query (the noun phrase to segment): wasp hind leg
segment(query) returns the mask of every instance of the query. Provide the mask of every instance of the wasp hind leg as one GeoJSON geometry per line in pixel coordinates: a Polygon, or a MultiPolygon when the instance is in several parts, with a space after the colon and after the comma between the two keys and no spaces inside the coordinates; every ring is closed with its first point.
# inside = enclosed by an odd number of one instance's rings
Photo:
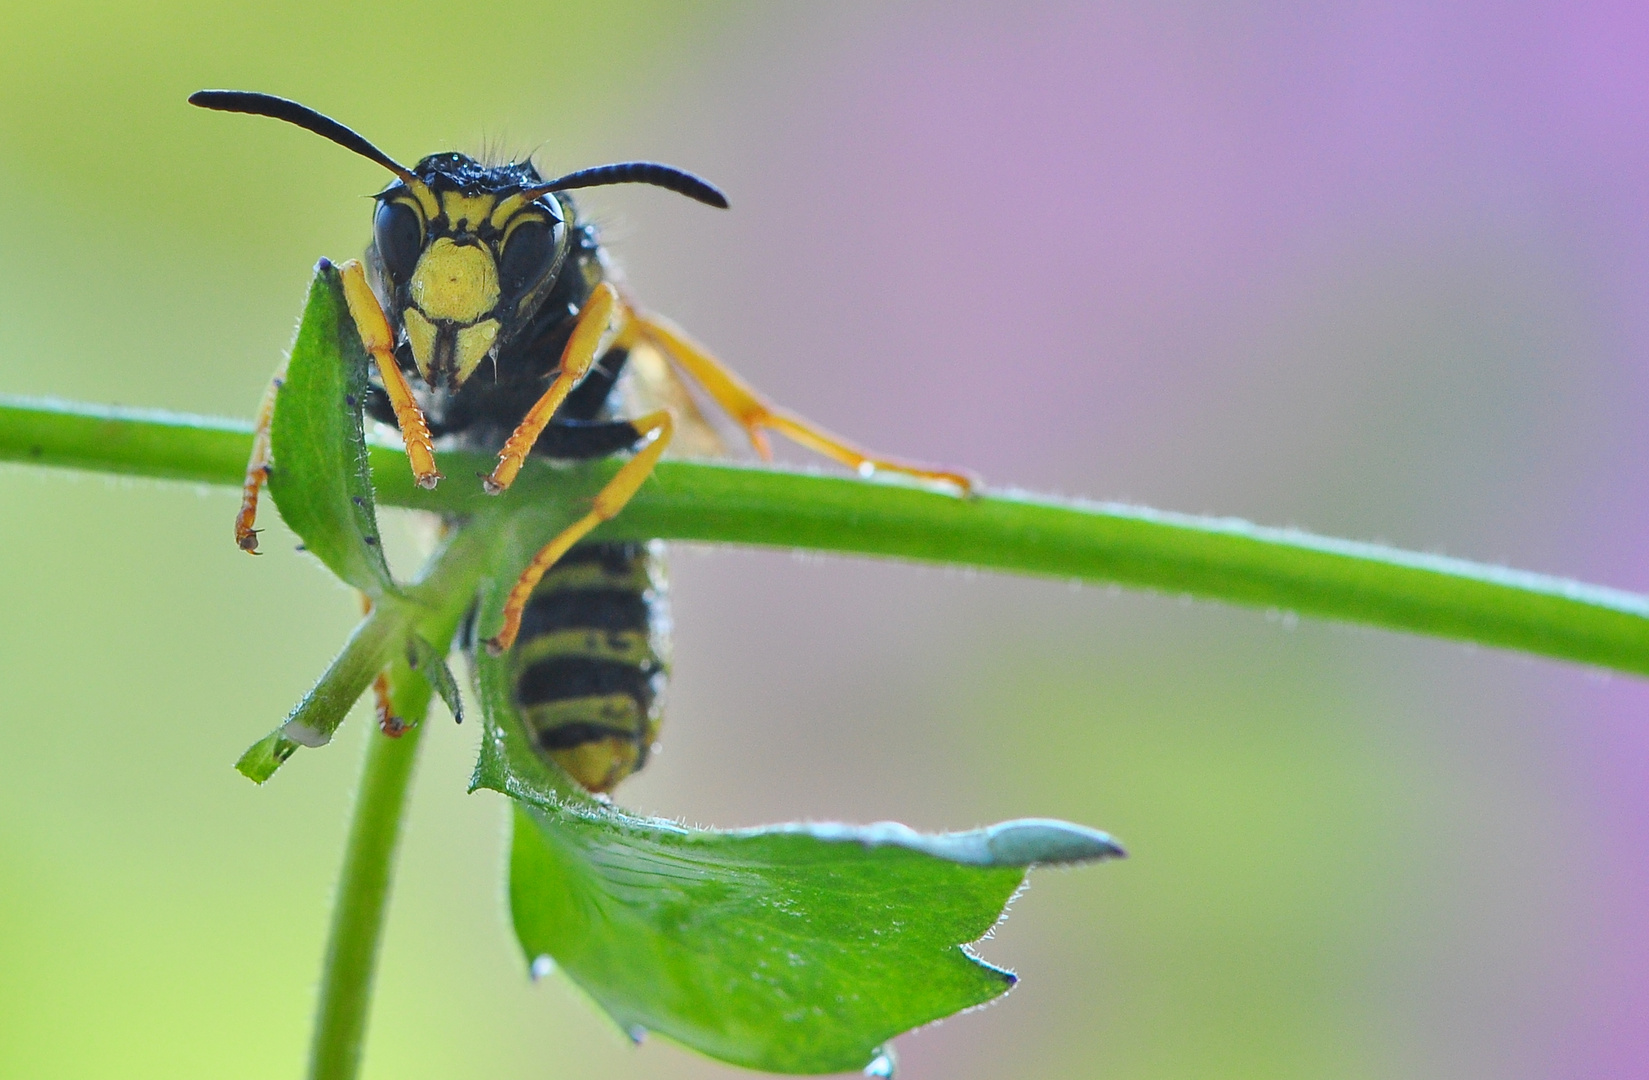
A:
{"type": "Polygon", "coordinates": [[[630,422],[637,438],[651,437],[596,495],[590,511],[555,537],[538,552],[512,588],[503,610],[503,625],[497,635],[484,642],[491,655],[500,655],[514,644],[526,604],[545,573],[576,544],[600,524],[615,517],[636,493],[652,471],[667,447],[673,432],[673,422],[669,411],[660,410],[630,422]]]}
{"type": "Polygon", "coordinates": [[[901,461],[871,453],[797,415],[771,404],[745,381],[675,325],[659,316],[638,313],[635,317],[641,334],[679,364],[706,392],[742,426],[756,451],[767,461],[772,457],[767,431],[776,432],[809,449],[841,463],[865,476],[877,472],[889,472],[950,486],[963,496],[973,495],[982,482],[968,472],[901,461]]]}
{"type": "Polygon", "coordinates": [[[427,423],[405,375],[400,369],[394,353],[395,335],[357,260],[351,260],[338,266],[346,301],[363,346],[375,362],[396,418],[416,482],[423,488],[434,488],[442,477],[436,468],[433,444],[427,423]]]}

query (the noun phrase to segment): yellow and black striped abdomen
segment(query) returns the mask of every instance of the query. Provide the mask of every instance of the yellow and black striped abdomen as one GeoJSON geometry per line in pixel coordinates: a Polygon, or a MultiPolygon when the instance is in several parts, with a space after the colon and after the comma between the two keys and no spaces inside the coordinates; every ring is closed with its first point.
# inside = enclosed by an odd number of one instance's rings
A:
{"type": "Polygon", "coordinates": [[[669,664],[669,614],[661,542],[602,543],[578,545],[547,572],[527,603],[516,643],[509,653],[514,702],[536,747],[591,792],[603,793],[643,766],[658,735],[669,664]]]}

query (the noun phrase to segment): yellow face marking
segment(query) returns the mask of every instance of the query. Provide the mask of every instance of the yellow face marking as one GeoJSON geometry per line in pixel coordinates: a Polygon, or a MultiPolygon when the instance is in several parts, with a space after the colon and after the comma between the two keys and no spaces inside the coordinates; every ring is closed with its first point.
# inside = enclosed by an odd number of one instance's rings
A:
{"type": "Polygon", "coordinates": [[[460,245],[447,237],[440,237],[424,250],[410,282],[410,292],[413,303],[429,318],[464,324],[474,323],[493,309],[499,300],[500,290],[496,265],[490,250],[479,244],[460,245]]]}
{"type": "Polygon", "coordinates": [[[495,319],[488,319],[474,325],[458,330],[454,364],[457,383],[462,384],[491,350],[500,330],[500,323],[495,319]]]}
{"type": "Polygon", "coordinates": [[[500,201],[492,212],[490,218],[490,223],[494,229],[502,229],[509,220],[532,201],[523,192],[510,196],[500,201]]]}
{"type": "Polygon", "coordinates": [[[431,369],[436,333],[435,327],[415,308],[410,307],[403,313],[403,324],[420,374],[428,384],[432,382],[431,369]]]}
{"type": "Polygon", "coordinates": [[[433,191],[422,181],[415,177],[409,175],[402,179],[413,196],[425,222],[438,216],[441,208],[433,191]]]}
{"type": "Polygon", "coordinates": [[[456,192],[442,192],[441,197],[442,208],[450,228],[455,231],[475,231],[483,223],[488,221],[493,209],[495,197],[488,194],[469,196],[456,192]]]}

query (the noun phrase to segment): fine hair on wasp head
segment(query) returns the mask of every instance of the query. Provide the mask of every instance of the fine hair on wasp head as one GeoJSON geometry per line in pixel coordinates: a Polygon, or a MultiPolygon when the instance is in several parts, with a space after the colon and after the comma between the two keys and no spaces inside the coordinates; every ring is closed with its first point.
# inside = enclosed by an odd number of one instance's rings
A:
{"type": "Polygon", "coordinates": [[[388,169],[400,181],[378,194],[373,241],[419,373],[429,385],[460,386],[486,356],[493,354],[545,296],[566,252],[565,214],[554,192],[637,182],[663,188],[724,210],[729,202],[718,188],[691,173],[655,162],[625,162],[579,170],[545,182],[528,162],[488,168],[461,153],[431,154],[409,170],[348,127],[299,103],[271,95],[248,91],[201,90],[190,96],[189,103],[212,110],[267,116],[306,129],[388,169]]]}

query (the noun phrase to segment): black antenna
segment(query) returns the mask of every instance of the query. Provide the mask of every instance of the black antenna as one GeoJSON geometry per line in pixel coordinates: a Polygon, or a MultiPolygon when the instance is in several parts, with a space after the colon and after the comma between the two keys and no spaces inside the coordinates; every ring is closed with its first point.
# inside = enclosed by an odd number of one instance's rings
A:
{"type": "Polygon", "coordinates": [[[290,123],[316,134],[383,166],[405,180],[411,177],[410,170],[399,164],[357,133],[334,120],[298,103],[272,95],[254,92],[219,90],[201,90],[188,97],[189,104],[213,110],[265,116],[290,123]]]}
{"type": "Polygon", "coordinates": [[[642,161],[618,163],[583,169],[533,187],[529,190],[542,193],[553,191],[630,183],[641,183],[664,188],[716,208],[726,209],[730,206],[725,195],[713,185],[698,176],[664,164],[642,161]]]}

